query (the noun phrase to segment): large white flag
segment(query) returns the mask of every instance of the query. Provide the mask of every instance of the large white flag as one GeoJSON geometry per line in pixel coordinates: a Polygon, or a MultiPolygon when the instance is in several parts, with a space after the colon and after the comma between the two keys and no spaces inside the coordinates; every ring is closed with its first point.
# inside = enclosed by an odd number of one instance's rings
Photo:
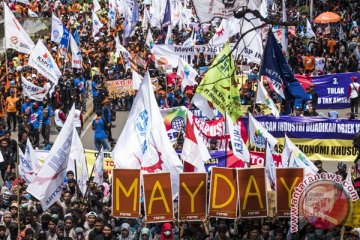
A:
{"type": "Polygon", "coordinates": [[[267,106],[275,117],[279,117],[279,111],[277,107],[273,101],[269,96],[268,93],[265,88],[261,82],[262,81],[258,81],[257,87],[259,88],[257,90],[256,103],[267,105],[267,106]]]}
{"type": "Polygon", "coordinates": [[[78,167],[78,177],[77,182],[80,190],[83,195],[85,195],[87,187],[87,182],[89,178],[88,170],[86,160],[85,157],[81,158],[80,167],[79,169],[78,167]]]}
{"type": "Polygon", "coordinates": [[[214,46],[221,46],[227,42],[228,42],[230,35],[230,24],[228,19],[222,19],[222,20],[219,26],[216,30],[215,33],[209,43],[214,46]]]}
{"type": "Polygon", "coordinates": [[[204,165],[205,161],[209,160],[211,157],[207,148],[203,140],[199,135],[199,131],[195,125],[193,121],[193,115],[191,111],[187,111],[187,116],[184,142],[181,155],[182,160],[189,163],[195,167],[195,172],[207,172],[204,165]]]}
{"type": "Polygon", "coordinates": [[[314,174],[318,173],[318,169],[311,160],[309,160],[305,154],[285,135],[285,145],[281,156],[282,160],[282,166],[285,167],[303,167],[305,171],[305,175],[314,174]]]}
{"type": "Polygon", "coordinates": [[[272,154],[271,145],[270,147],[269,142],[266,148],[265,159],[265,171],[270,183],[271,188],[274,189],[275,189],[276,179],[276,168],[274,160],[272,154]]]}
{"type": "Polygon", "coordinates": [[[311,38],[316,36],[314,32],[308,19],[306,19],[307,24],[306,27],[306,36],[307,38],[311,38]]]}
{"type": "Polygon", "coordinates": [[[203,112],[203,113],[207,118],[211,119],[215,118],[215,115],[212,107],[210,106],[208,101],[201,95],[197,93],[195,93],[192,99],[192,103],[203,112]]]}
{"type": "Polygon", "coordinates": [[[93,181],[99,185],[102,185],[103,181],[103,167],[104,151],[102,146],[101,149],[98,154],[98,155],[94,164],[94,179],[93,181]]]}
{"type": "Polygon", "coordinates": [[[96,13],[95,12],[94,10],[92,13],[92,24],[93,28],[92,37],[94,37],[98,34],[100,30],[103,26],[103,25],[99,19],[96,13]]]}
{"type": "Polygon", "coordinates": [[[31,39],[20,24],[12,12],[9,8],[5,2],[4,4],[5,20],[4,24],[5,32],[5,47],[8,48],[14,49],[19,52],[27,54],[30,54],[35,45],[31,39]]]}
{"type": "MultiPolygon", "coordinates": [[[[72,139],[72,144],[69,156],[69,160],[68,164],[67,171],[71,170],[72,171],[75,173],[76,171],[79,175],[80,168],[82,161],[82,159],[85,159],[85,156],[84,151],[85,151],[78,133],[76,130],[76,128],[74,128],[72,139]]],[[[75,117],[77,113],[78,115],[77,111],[75,111],[74,115],[75,117]]]]}
{"type": "Polygon", "coordinates": [[[179,186],[178,179],[178,175],[182,172],[183,166],[171,144],[166,132],[165,126],[155,98],[149,74],[150,73],[146,72],[144,79],[136,96],[127,121],[123,130],[112,153],[113,159],[118,168],[140,169],[144,172],[160,172],[167,171],[171,172],[173,188],[173,197],[177,196],[179,186]]]}
{"type": "Polygon", "coordinates": [[[62,21],[58,17],[57,18],[53,12],[52,17],[51,34],[51,41],[58,43],[60,43],[61,40],[64,32],[64,27],[62,21]]]}
{"type": "Polygon", "coordinates": [[[128,51],[120,42],[119,36],[117,34],[115,37],[115,44],[116,52],[116,56],[120,56],[118,55],[122,54],[122,56],[126,59],[131,57],[131,55],[128,51]]]}
{"type": "Polygon", "coordinates": [[[168,26],[167,32],[165,40],[165,44],[169,45],[173,45],[172,29],[171,26],[168,26]]]}
{"type": "Polygon", "coordinates": [[[195,79],[198,74],[198,72],[180,57],[179,58],[179,63],[177,71],[177,75],[181,77],[182,81],[181,82],[181,90],[184,91],[185,87],[188,86],[192,86],[198,83],[195,80],[195,79]]]}
{"type": "Polygon", "coordinates": [[[21,77],[23,92],[24,96],[28,96],[31,99],[37,101],[42,101],[45,96],[47,93],[46,89],[42,87],[40,87],[36,85],[31,82],[26,80],[22,75],[21,77]]]}
{"type": "Polygon", "coordinates": [[[29,60],[28,65],[34,68],[42,75],[48,79],[56,85],[57,85],[58,81],[62,74],[57,65],[55,61],[44,44],[43,43],[41,39],[39,39],[39,40],[32,52],[29,58],[29,60]]]}
{"type": "Polygon", "coordinates": [[[28,16],[33,18],[37,18],[39,16],[29,8],[28,9],[28,16]]]}
{"type": "Polygon", "coordinates": [[[26,157],[28,161],[32,163],[32,168],[35,174],[37,174],[40,170],[42,166],[42,162],[41,164],[40,159],[39,154],[34,150],[30,140],[28,137],[26,146],[25,157],[26,157]]]}
{"type": "Polygon", "coordinates": [[[140,77],[140,73],[139,75],[135,70],[132,70],[132,86],[134,90],[139,90],[141,83],[143,79],[141,75],[140,77]]]}
{"type": "Polygon", "coordinates": [[[153,52],[154,42],[152,35],[151,29],[149,28],[146,39],[146,42],[145,42],[148,47],[150,48],[151,52],[153,52]]]}
{"type": "Polygon", "coordinates": [[[230,136],[232,149],[235,156],[239,159],[245,162],[250,163],[250,154],[248,149],[245,144],[241,135],[241,122],[234,124],[230,116],[227,115],[226,118],[228,129],[230,136]]]}
{"type": "Polygon", "coordinates": [[[70,152],[72,143],[72,137],[74,129],[74,119],[75,107],[73,106],[68,116],[64,125],[55,141],[53,146],[41,169],[37,175],[27,189],[30,194],[40,201],[42,208],[44,211],[51,207],[55,202],[59,200],[62,192],[70,152]]]}
{"type": "Polygon", "coordinates": [[[70,35],[70,39],[71,53],[72,54],[71,61],[72,68],[81,69],[82,69],[82,63],[83,61],[80,49],[71,33],[70,35]]]}
{"type": "Polygon", "coordinates": [[[249,113],[249,137],[250,143],[254,144],[256,147],[261,148],[265,148],[265,146],[266,140],[270,145],[272,150],[277,143],[279,141],[271,135],[252,115],[253,114],[249,113]]]}
{"type": "Polygon", "coordinates": [[[19,155],[19,176],[24,179],[27,183],[31,183],[33,180],[35,176],[35,174],[32,167],[31,159],[27,158],[20,148],[19,149],[18,151],[19,155]]]}

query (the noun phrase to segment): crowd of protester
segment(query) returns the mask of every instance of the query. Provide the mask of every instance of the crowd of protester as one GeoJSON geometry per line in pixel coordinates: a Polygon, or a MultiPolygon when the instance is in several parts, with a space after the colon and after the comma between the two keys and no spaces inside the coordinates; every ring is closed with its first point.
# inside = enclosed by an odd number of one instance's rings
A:
{"type": "MultiPolygon", "coordinates": [[[[160,108],[167,108],[181,106],[192,108],[191,100],[196,88],[188,87],[181,92],[181,80],[175,68],[170,72],[161,71],[156,66],[153,55],[145,43],[148,26],[139,21],[126,45],[132,60],[116,55],[114,36],[118,35],[123,43],[124,17],[118,17],[114,28],[109,32],[107,27],[102,28],[96,38],[92,38],[91,16],[93,5],[90,1],[30,0],[28,6],[20,1],[11,1],[9,6],[19,20],[28,17],[28,8],[40,17],[50,18],[53,13],[58,16],[72,33],[77,30],[79,34],[83,59],[83,67],[82,71],[72,69],[65,56],[61,55],[56,43],[52,42],[49,34],[37,34],[32,37],[36,40],[41,37],[63,73],[57,86],[53,86],[33,69],[27,66],[29,56],[10,49],[0,59],[0,148],[4,161],[0,163],[1,177],[5,181],[0,193],[0,239],[122,239],[126,240],[143,239],[250,239],[254,240],[309,239],[341,239],[341,227],[328,230],[316,229],[309,224],[297,234],[289,235],[289,219],[272,217],[273,218],[246,220],[242,219],[230,220],[206,218],[199,222],[176,221],[162,224],[148,224],[143,215],[135,220],[112,217],[111,212],[111,183],[107,175],[102,185],[97,186],[91,177],[88,182],[89,189],[86,196],[82,196],[78,189],[74,173],[68,172],[62,195],[61,200],[46,211],[42,210],[40,203],[26,192],[26,183],[16,178],[16,170],[18,147],[24,152],[29,138],[34,147],[47,149],[51,148],[50,131],[53,125],[59,132],[72,105],[76,102],[77,114],[77,130],[80,135],[83,128],[83,115],[88,111],[92,111],[97,115],[92,123],[95,145],[98,151],[102,146],[109,151],[114,140],[111,131],[116,114],[113,110],[118,104],[122,110],[129,110],[133,101],[134,91],[118,97],[107,90],[107,80],[132,78],[132,68],[143,75],[145,68],[149,70],[155,84],[155,93],[160,108]],[[33,83],[46,88],[48,93],[42,102],[33,101],[22,94],[21,75],[33,83]],[[11,135],[17,130],[17,142],[11,135]],[[93,109],[88,109],[88,102],[92,102],[93,109]]],[[[359,60],[356,56],[355,51],[359,44],[360,4],[355,0],[344,1],[340,0],[314,1],[314,16],[325,11],[335,11],[343,17],[339,23],[329,24],[312,24],[316,37],[309,39],[303,36],[306,20],[309,16],[308,11],[299,8],[306,1],[286,1],[288,20],[298,23],[295,34],[289,36],[289,51],[287,59],[295,74],[317,75],[359,71],[359,60]],[[325,62],[323,70],[315,69],[315,57],[323,57],[325,62]],[[344,36],[339,34],[340,25],[344,32],[344,36]]],[[[236,65],[250,65],[250,71],[246,73],[236,70],[239,75],[245,74],[249,77],[242,85],[239,93],[243,105],[254,105],[256,81],[251,80],[259,78],[259,66],[237,58],[236,65]]],[[[316,116],[317,95],[313,85],[307,91],[311,100],[294,107],[292,114],[296,116],[316,116]]],[[[195,44],[206,44],[212,37],[217,26],[212,24],[207,28],[199,28],[195,44]]],[[[173,43],[181,45],[191,36],[191,26],[186,29],[173,28],[173,43]]],[[[212,64],[203,53],[199,53],[191,64],[196,69],[212,64]]],[[[166,31],[156,28],[151,28],[155,43],[165,43],[166,31]]],[[[107,26],[107,2],[100,1],[102,9],[97,12],[100,20],[107,26]]],[[[344,235],[344,239],[359,240],[359,231],[346,227],[344,235]]],[[[275,101],[280,104],[283,114],[288,103],[282,102],[265,81],[265,87],[275,101]]],[[[270,18],[279,18],[281,10],[281,0],[275,9],[269,6],[270,18]]],[[[144,8],[148,8],[151,1],[138,2],[141,16],[144,8]]],[[[344,175],[344,165],[339,165],[339,174],[344,175]]],[[[261,110],[255,107],[255,114],[262,114],[261,110]]],[[[191,8],[191,1],[186,1],[184,5],[191,8]]],[[[191,25],[197,25],[197,20],[193,17],[191,25]]]]}

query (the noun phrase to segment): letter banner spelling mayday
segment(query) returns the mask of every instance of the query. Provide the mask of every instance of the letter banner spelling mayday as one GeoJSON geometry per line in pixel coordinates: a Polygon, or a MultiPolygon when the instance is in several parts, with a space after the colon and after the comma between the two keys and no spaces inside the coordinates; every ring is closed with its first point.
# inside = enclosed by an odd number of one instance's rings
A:
{"type": "MultiPolygon", "coordinates": [[[[278,145],[279,152],[282,152],[284,147],[284,139],[285,133],[298,148],[312,160],[325,160],[342,161],[345,159],[351,161],[355,160],[357,153],[357,149],[353,145],[352,141],[354,134],[360,131],[360,120],[352,120],[334,119],[310,117],[283,116],[276,118],[272,116],[259,116],[255,119],[270,132],[273,136],[279,140],[278,145]]],[[[246,127],[248,123],[247,117],[242,119],[246,127]]]]}
{"type": "Polygon", "coordinates": [[[350,108],[350,102],[348,98],[348,90],[351,83],[351,77],[355,76],[360,80],[360,73],[356,72],[351,73],[346,73],[325,75],[310,77],[299,75],[294,76],[299,80],[304,89],[311,84],[314,84],[315,90],[318,95],[318,99],[317,106],[318,109],[325,109],[330,108],[337,109],[350,108]]]}

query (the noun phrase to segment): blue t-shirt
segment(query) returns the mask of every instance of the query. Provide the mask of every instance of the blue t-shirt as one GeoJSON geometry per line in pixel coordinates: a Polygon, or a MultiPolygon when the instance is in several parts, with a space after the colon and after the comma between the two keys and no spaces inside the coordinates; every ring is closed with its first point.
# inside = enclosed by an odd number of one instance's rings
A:
{"type": "Polygon", "coordinates": [[[92,126],[94,127],[94,138],[97,139],[103,139],[107,138],[107,135],[105,131],[105,124],[103,119],[99,119],[98,121],[95,120],[97,119],[93,120],[92,126]]]}
{"type": "MultiPolygon", "coordinates": [[[[49,106],[46,107],[46,108],[48,112],[48,116],[46,118],[43,114],[43,124],[46,125],[50,125],[50,121],[52,116],[53,116],[53,112],[51,107],[49,106]]],[[[41,110],[42,113],[44,109],[42,105],[41,107],[38,108],[41,110]]]]}
{"type": "Polygon", "coordinates": [[[39,129],[40,125],[41,120],[42,122],[42,118],[43,118],[41,109],[39,108],[35,110],[32,108],[31,107],[30,114],[30,122],[33,128],[35,129],[39,129]]]}
{"type": "Polygon", "coordinates": [[[81,78],[76,78],[75,81],[75,85],[76,85],[78,89],[81,94],[85,93],[86,89],[86,82],[84,78],[83,77],[81,78]]]}
{"type": "Polygon", "coordinates": [[[170,108],[173,107],[175,99],[174,97],[174,93],[170,92],[171,93],[168,93],[167,97],[167,101],[170,108]]]}
{"type": "Polygon", "coordinates": [[[93,97],[97,97],[99,95],[99,91],[97,89],[96,91],[97,83],[94,81],[92,81],[92,93],[93,97]]]}
{"type": "Polygon", "coordinates": [[[28,103],[23,103],[21,106],[21,112],[22,114],[26,114],[28,115],[30,114],[30,110],[32,106],[32,103],[30,102],[28,103]]]}

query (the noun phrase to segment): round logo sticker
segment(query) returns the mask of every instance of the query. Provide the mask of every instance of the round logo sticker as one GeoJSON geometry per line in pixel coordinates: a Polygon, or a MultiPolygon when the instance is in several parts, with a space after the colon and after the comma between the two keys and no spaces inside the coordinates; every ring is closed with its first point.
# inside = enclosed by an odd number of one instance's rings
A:
{"type": "Polygon", "coordinates": [[[351,212],[351,206],[350,199],[347,192],[342,185],[331,181],[322,181],[318,182],[315,182],[306,187],[300,199],[299,212],[299,216],[303,216],[310,224],[317,228],[324,229],[330,229],[335,227],[344,223],[348,216],[351,212]]]}

